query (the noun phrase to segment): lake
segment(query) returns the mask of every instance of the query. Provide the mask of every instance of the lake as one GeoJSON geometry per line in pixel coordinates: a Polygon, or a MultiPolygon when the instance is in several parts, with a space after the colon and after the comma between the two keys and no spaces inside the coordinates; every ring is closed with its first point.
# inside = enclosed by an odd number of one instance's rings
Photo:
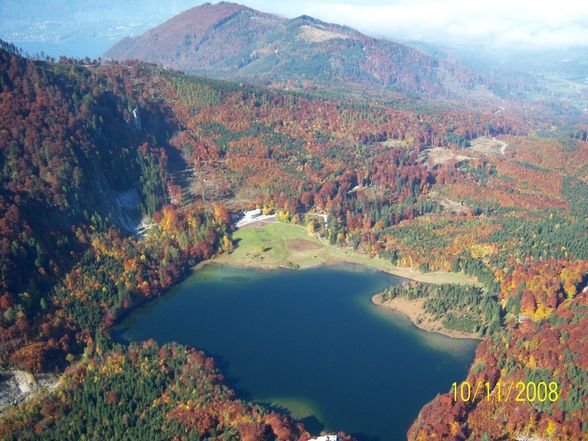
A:
{"type": "Polygon", "coordinates": [[[302,421],[315,435],[322,430],[341,430],[354,435],[363,441],[390,441],[406,439],[406,432],[421,408],[438,394],[449,391],[452,382],[463,380],[473,359],[477,341],[452,339],[416,329],[405,317],[372,305],[370,296],[403,279],[367,268],[354,266],[326,267],[293,271],[262,271],[218,265],[207,265],[173,288],[167,294],[140,307],[118,325],[113,333],[116,339],[127,342],[152,338],[161,344],[173,341],[201,349],[215,358],[230,386],[236,389],[240,397],[270,405],[288,412],[302,421]]]}

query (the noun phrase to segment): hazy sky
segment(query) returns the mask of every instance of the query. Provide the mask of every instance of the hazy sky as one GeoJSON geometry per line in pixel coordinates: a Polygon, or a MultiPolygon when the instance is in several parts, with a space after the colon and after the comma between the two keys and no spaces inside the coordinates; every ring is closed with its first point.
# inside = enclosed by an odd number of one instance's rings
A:
{"type": "MultiPolygon", "coordinates": [[[[556,0],[552,1],[538,0],[435,0],[355,1],[351,0],[329,1],[314,1],[293,2],[297,9],[327,21],[345,23],[369,33],[407,40],[418,40],[444,42],[477,42],[493,45],[504,45],[530,48],[553,48],[577,46],[588,46],[588,0],[556,0]]],[[[249,4],[261,6],[273,3],[263,0],[252,0],[249,4]]],[[[291,13],[293,6],[284,9],[291,13]]]]}
{"type": "MultiPolygon", "coordinates": [[[[305,14],[324,20],[354,27],[370,35],[399,40],[418,40],[443,44],[468,43],[479,43],[489,47],[519,49],[552,49],[588,46],[588,0],[365,0],[301,0],[297,1],[241,0],[243,4],[262,11],[275,13],[290,18],[305,14]]],[[[79,46],[94,41],[106,47],[126,35],[136,35],[182,11],[204,1],[194,0],[0,0],[0,38],[16,41],[63,43],[74,42],[79,46]]]]}

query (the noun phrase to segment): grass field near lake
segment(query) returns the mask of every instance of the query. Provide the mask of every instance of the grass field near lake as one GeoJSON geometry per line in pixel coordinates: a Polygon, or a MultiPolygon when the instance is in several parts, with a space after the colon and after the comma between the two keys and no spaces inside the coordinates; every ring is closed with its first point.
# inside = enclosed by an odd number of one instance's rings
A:
{"type": "Polygon", "coordinates": [[[239,266],[245,266],[268,269],[285,268],[307,268],[315,266],[341,263],[345,262],[366,265],[399,276],[427,283],[472,283],[463,273],[453,273],[441,272],[423,273],[415,269],[395,266],[386,260],[366,255],[349,248],[343,248],[331,245],[326,240],[313,235],[309,235],[303,226],[277,222],[273,223],[247,226],[236,231],[233,235],[235,248],[232,253],[222,255],[214,260],[219,262],[239,266]]]}

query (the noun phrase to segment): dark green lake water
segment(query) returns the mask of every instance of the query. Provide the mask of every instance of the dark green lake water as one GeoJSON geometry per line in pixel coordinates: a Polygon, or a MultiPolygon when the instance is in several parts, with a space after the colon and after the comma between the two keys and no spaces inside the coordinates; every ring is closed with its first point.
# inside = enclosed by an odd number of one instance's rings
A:
{"type": "Polygon", "coordinates": [[[198,271],[165,295],[136,310],[116,328],[115,337],[124,341],[154,339],[160,343],[173,341],[201,349],[215,357],[228,382],[242,397],[284,409],[303,421],[311,431],[340,430],[356,435],[362,441],[390,441],[406,439],[406,432],[422,406],[440,393],[448,391],[452,382],[464,379],[473,357],[477,341],[451,339],[417,330],[402,316],[371,304],[372,295],[401,280],[384,273],[357,267],[318,268],[310,270],[265,272],[210,264],[198,271]]]}

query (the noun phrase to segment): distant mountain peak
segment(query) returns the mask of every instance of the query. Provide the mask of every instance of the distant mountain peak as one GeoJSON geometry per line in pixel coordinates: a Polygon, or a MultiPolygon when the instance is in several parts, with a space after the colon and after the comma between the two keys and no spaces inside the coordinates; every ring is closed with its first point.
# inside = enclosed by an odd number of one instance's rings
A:
{"type": "Polygon", "coordinates": [[[327,23],[315,18],[308,15],[302,15],[297,17],[296,17],[291,20],[293,22],[308,22],[314,24],[323,25],[327,23]]]}
{"type": "Polygon", "coordinates": [[[349,27],[328,23],[307,15],[289,19],[261,12],[236,3],[222,2],[214,4],[205,3],[184,12],[138,37],[124,39],[106,52],[105,57],[115,59],[137,59],[192,73],[224,79],[243,80],[265,84],[306,84],[310,81],[322,85],[350,85],[430,97],[438,96],[451,97],[471,96],[473,91],[486,97],[492,96],[480,75],[462,66],[438,61],[414,49],[390,41],[371,38],[349,27]]]}
{"type": "Polygon", "coordinates": [[[207,29],[237,14],[247,12],[255,13],[257,11],[240,4],[229,2],[221,2],[216,4],[206,3],[196,6],[174,17],[155,29],[165,28],[167,24],[184,24],[189,21],[197,28],[207,29]]]}
{"type": "Polygon", "coordinates": [[[208,9],[213,10],[229,10],[236,11],[234,10],[247,11],[256,11],[244,5],[238,3],[222,1],[217,3],[212,3],[208,2],[197,5],[177,15],[181,15],[187,12],[192,11],[196,11],[200,10],[200,11],[208,9]]]}

